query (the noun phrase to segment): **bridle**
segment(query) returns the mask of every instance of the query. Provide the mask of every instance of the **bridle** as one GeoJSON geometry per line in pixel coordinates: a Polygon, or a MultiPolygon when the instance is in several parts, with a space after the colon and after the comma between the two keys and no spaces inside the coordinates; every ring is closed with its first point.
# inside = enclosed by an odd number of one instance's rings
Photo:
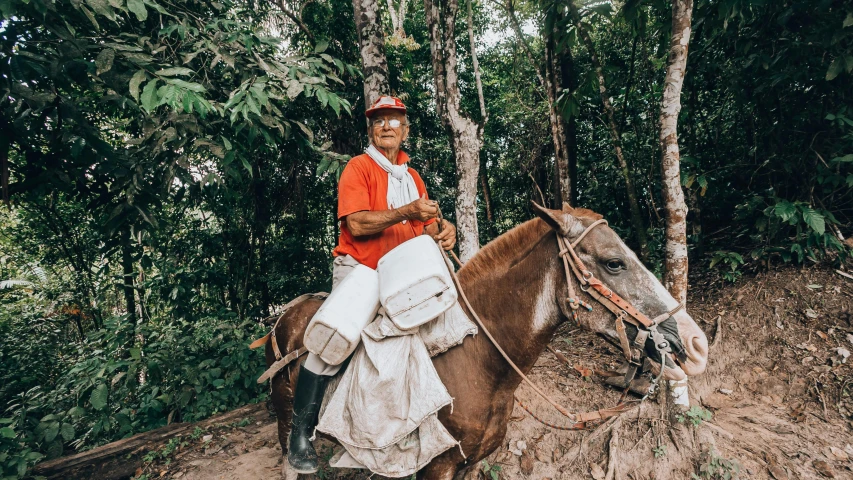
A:
{"type": "Polygon", "coordinates": [[[650,336],[661,359],[661,367],[659,375],[655,378],[649,393],[653,393],[666,368],[666,354],[673,353],[669,342],[657,328],[659,324],[668,319],[685,307],[681,302],[672,310],[650,319],[595,276],[586,267],[574,249],[592,229],[599,225],[607,225],[607,220],[599,219],[590,224],[573,242],[569,242],[563,235],[557,233],[557,241],[560,249],[559,254],[563,262],[568,294],[566,301],[571,310],[571,318],[578,323],[578,311],[581,306],[590,312],[593,307],[577,298],[570,276],[570,271],[579,282],[581,290],[589,294],[597,301],[615,315],[615,327],[623,354],[630,365],[626,380],[631,381],[645,358],[644,345],[650,336]],[[625,322],[633,324],[638,332],[633,342],[628,339],[625,322]],[[636,354],[632,349],[632,345],[639,348],[636,354]]]}
{"type": "MultiPolygon", "coordinates": [[[[587,293],[616,316],[616,329],[623,352],[630,365],[626,384],[631,381],[645,358],[644,345],[650,336],[653,340],[655,348],[660,356],[660,372],[652,381],[652,385],[647,394],[639,401],[634,400],[626,401],[627,388],[616,406],[593,411],[572,413],[552,399],[530,380],[509,357],[492,335],[472,307],[454,271],[453,265],[443,250],[445,261],[462,300],[479,327],[517,374],[539,395],[573,423],[567,427],[559,427],[542,422],[551,427],[566,430],[586,429],[586,422],[603,420],[623,413],[652,394],[663,375],[666,368],[666,355],[673,352],[669,342],[657,328],[659,324],[668,319],[684,307],[682,303],[672,310],[650,319],[595,276],[583,263],[574,249],[594,227],[608,223],[601,218],[589,225],[573,242],[569,242],[561,233],[557,231],[557,240],[566,278],[568,294],[566,301],[571,312],[571,318],[578,323],[578,312],[581,307],[592,312],[592,306],[577,297],[571,278],[572,273],[580,284],[580,289],[587,293]],[[638,346],[639,353],[634,353],[626,332],[625,321],[637,327],[638,333],[632,345],[638,346]]],[[[558,302],[563,313],[568,318],[562,302],[558,302]]],[[[531,411],[519,401],[519,404],[536,418],[531,411]]],[[[461,264],[455,254],[451,252],[455,260],[461,264]]]]}

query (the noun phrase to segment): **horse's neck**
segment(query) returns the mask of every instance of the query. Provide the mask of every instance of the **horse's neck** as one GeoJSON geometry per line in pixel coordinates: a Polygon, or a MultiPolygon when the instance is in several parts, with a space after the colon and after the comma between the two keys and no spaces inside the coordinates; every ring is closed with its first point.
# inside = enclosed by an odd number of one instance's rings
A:
{"type": "MultiPolygon", "coordinates": [[[[490,273],[463,281],[462,285],[474,309],[486,327],[509,356],[523,371],[528,372],[547,345],[559,323],[559,311],[556,301],[558,288],[564,288],[558,277],[556,268],[561,268],[557,255],[556,244],[552,245],[547,238],[542,238],[533,249],[523,251],[490,266],[490,273]]],[[[500,365],[507,365],[503,359],[490,359],[500,365]]],[[[499,355],[496,349],[489,349],[493,356],[499,355]]]]}

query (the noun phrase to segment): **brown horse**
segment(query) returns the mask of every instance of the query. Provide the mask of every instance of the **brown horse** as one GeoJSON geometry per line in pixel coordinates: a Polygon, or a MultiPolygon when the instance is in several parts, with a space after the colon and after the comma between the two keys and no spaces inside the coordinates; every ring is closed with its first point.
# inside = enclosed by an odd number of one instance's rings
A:
{"type": "MultiPolygon", "coordinates": [[[[506,352],[525,373],[529,372],[561,323],[567,320],[558,303],[565,301],[567,285],[555,235],[560,234],[571,240],[601,216],[587,209],[573,209],[567,205],[561,210],[550,210],[534,205],[540,218],[523,223],[489,243],[459,271],[458,276],[472,306],[506,352]]],[[[513,396],[521,381],[484,334],[465,338],[463,344],[433,358],[435,368],[454,401],[454,409],[445,408],[439,412],[439,419],[459,443],[467,456],[463,459],[459,449],[453,448],[440,455],[419,472],[418,478],[450,480],[492,453],[502,443],[513,407],[513,396]]],[[[678,303],[609,227],[603,225],[592,229],[575,250],[594,275],[648,316],[653,317],[673,309],[678,303]]],[[[664,333],[672,345],[683,349],[687,357],[677,367],[665,370],[666,378],[677,379],[703,372],[707,361],[708,345],[705,335],[683,309],[666,321],[678,335],[664,333]]],[[[276,334],[281,352],[290,352],[301,347],[305,328],[322,302],[316,299],[309,299],[291,308],[278,325],[276,334]]],[[[292,395],[299,369],[292,365],[272,379],[272,399],[278,419],[278,431],[286,467],[287,438],[291,424],[292,395]]],[[[580,314],[581,326],[617,339],[612,314],[583,293],[594,311],[580,314]]],[[[266,349],[267,365],[276,360],[269,343],[266,349]]]]}

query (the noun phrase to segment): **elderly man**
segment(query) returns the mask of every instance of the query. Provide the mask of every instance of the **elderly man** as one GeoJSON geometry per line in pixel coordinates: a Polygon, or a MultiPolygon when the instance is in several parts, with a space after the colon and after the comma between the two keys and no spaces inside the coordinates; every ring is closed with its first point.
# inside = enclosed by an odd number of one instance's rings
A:
{"type": "MultiPolygon", "coordinates": [[[[344,169],[339,182],[338,217],[341,223],[339,243],[334,252],[333,288],[359,263],[375,269],[381,257],[400,244],[422,234],[430,235],[446,250],[452,249],[456,242],[456,228],[444,219],[439,229],[437,202],[428,199],[424,183],[418,173],[407,165],[410,157],[400,149],[409,132],[405,104],[396,97],[382,96],[366,112],[369,122],[369,136],[371,144],[363,155],[352,158],[344,169]]],[[[317,455],[310,440],[315,426],[327,379],[340,369],[340,365],[328,365],[315,354],[309,354],[300,371],[294,396],[292,426],[289,442],[288,461],[297,473],[315,473],[318,467],[317,455]]]]}

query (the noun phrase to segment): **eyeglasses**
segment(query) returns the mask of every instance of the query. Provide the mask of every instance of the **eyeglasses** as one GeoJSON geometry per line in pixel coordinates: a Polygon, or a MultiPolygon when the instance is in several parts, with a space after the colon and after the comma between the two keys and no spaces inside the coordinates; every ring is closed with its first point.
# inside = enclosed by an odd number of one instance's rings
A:
{"type": "Polygon", "coordinates": [[[372,120],[371,125],[373,127],[377,127],[381,128],[385,127],[386,123],[392,128],[398,128],[402,125],[409,125],[403,123],[397,119],[391,119],[389,120],[383,119],[372,120]]]}

